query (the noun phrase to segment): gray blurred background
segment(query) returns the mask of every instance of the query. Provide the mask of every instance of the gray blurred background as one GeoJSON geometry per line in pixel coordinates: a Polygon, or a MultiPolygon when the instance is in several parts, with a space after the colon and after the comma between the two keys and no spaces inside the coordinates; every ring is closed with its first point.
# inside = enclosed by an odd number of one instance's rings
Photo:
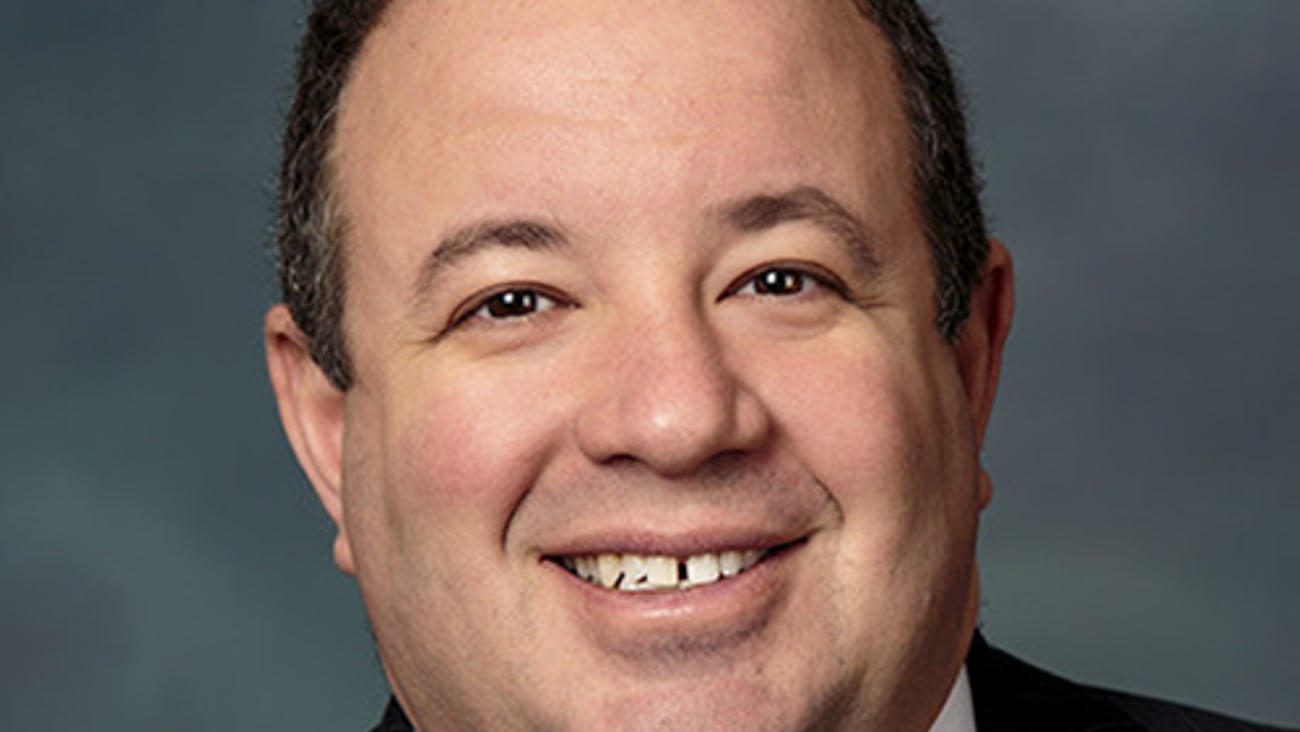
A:
{"type": "MultiPolygon", "coordinates": [[[[274,297],[268,243],[277,134],[304,3],[257,1],[5,0],[0,12],[0,528],[0,729],[171,730],[364,730],[376,718],[386,693],[353,586],[330,565],[330,528],[281,437],[262,367],[258,318],[274,297]]],[[[982,539],[985,633],[995,642],[1076,678],[1188,701],[1275,723],[1300,725],[1300,547],[1295,526],[1300,510],[1300,309],[1297,305],[1300,189],[1300,1],[936,1],[968,86],[995,231],[1018,257],[1019,309],[986,459],[997,487],[982,539]]]]}

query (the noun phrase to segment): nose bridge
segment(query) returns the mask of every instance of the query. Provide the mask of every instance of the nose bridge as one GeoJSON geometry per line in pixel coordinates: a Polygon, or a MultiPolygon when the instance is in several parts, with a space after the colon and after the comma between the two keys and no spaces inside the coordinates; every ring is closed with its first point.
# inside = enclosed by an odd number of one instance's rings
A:
{"type": "Polygon", "coordinates": [[[734,396],[735,380],[725,364],[721,346],[712,328],[697,313],[658,313],[635,329],[628,372],[633,379],[624,395],[625,409],[640,411],[655,427],[688,431],[701,437],[724,426],[731,418],[729,404],[734,396]]]}
{"type": "Polygon", "coordinates": [[[722,340],[698,306],[683,304],[671,307],[659,307],[611,327],[618,332],[602,340],[599,356],[604,374],[578,421],[580,444],[590,458],[600,463],[620,459],[634,460],[662,474],[685,473],[719,454],[752,449],[766,431],[766,421],[759,403],[730,367],[722,340]]]}

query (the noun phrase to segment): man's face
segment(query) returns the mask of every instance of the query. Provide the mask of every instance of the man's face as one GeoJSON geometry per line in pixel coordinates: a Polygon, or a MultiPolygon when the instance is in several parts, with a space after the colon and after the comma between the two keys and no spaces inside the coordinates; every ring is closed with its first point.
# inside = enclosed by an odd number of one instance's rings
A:
{"type": "Polygon", "coordinates": [[[358,579],[388,677],[419,729],[925,729],[958,673],[978,606],[973,557],[978,513],[988,495],[976,458],[996,372],[998,333],[952,348],[935,329],[933,272],[920,217],[911,193],[906,125],[885,39],[849,2],[398,2],[368,40],[343,97],[334,160],[338,194],[348,222],[345,331],[356,385],[343,395],[318,379],[277,379],[291,435],[340,532],[335,557],[358,579]],[[293,398],[280,383],[317,383],[293,398]]]}

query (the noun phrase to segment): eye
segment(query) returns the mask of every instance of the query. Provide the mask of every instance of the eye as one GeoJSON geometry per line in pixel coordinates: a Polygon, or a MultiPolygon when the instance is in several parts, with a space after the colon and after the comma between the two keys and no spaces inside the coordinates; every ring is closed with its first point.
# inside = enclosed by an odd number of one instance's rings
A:
{"type": "Polygon", "coordinates": [[[482,314],[493,319],[501,319],[521,317],[555,306],[554,300],[533,290],[508,290],[490,297],[475,311],[474,315],[482,314]]]}
{"type": "Polygon", "coordinates": [[[764,270],[753,276],[742,290],[751,289],[753,294],[764,295],[793,295],[803,292],[809,285],[807,273],[796,270],[784,268],[773,268],[764,270]]]}
{"type": "Polygon", "coordinates": [[[474,321],[483,321],[490,324],[506,321],[523,319],[566,305],[557,297],[546,293],[537,288],[522,286],[514,286],[496,290],[474,299],[455,313],[451,319],[452,328],[474,321]]]}
{"type": "Polygon", "coordinates": [[[798,297],[818,288],[828,288],[835,291],[843,290],[834,276],[820,271],[811,271],[809,267],[801,265],[768,265],[752,271],[740,279],[727,294],[777,298],[798,297]]]}

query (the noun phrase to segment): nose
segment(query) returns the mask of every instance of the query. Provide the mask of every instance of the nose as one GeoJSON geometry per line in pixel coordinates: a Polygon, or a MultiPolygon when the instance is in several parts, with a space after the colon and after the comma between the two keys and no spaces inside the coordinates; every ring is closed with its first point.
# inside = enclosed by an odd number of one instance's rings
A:
{"type": "Polygon", "coordinates": [[[621,461],[636,462],[667,478],[687,474],[720,456],[751,452],[761,446],[771,430],[771,419],[760,397],[734,373],[716,333],[700,316],[660,317],[636,327],[624,327],[618,336],[604,340],[596,357],[598,376],[592,380],[590,396],[578,416],[576,428],[579,447],[591,461],[606,464],[621,461]]]}

